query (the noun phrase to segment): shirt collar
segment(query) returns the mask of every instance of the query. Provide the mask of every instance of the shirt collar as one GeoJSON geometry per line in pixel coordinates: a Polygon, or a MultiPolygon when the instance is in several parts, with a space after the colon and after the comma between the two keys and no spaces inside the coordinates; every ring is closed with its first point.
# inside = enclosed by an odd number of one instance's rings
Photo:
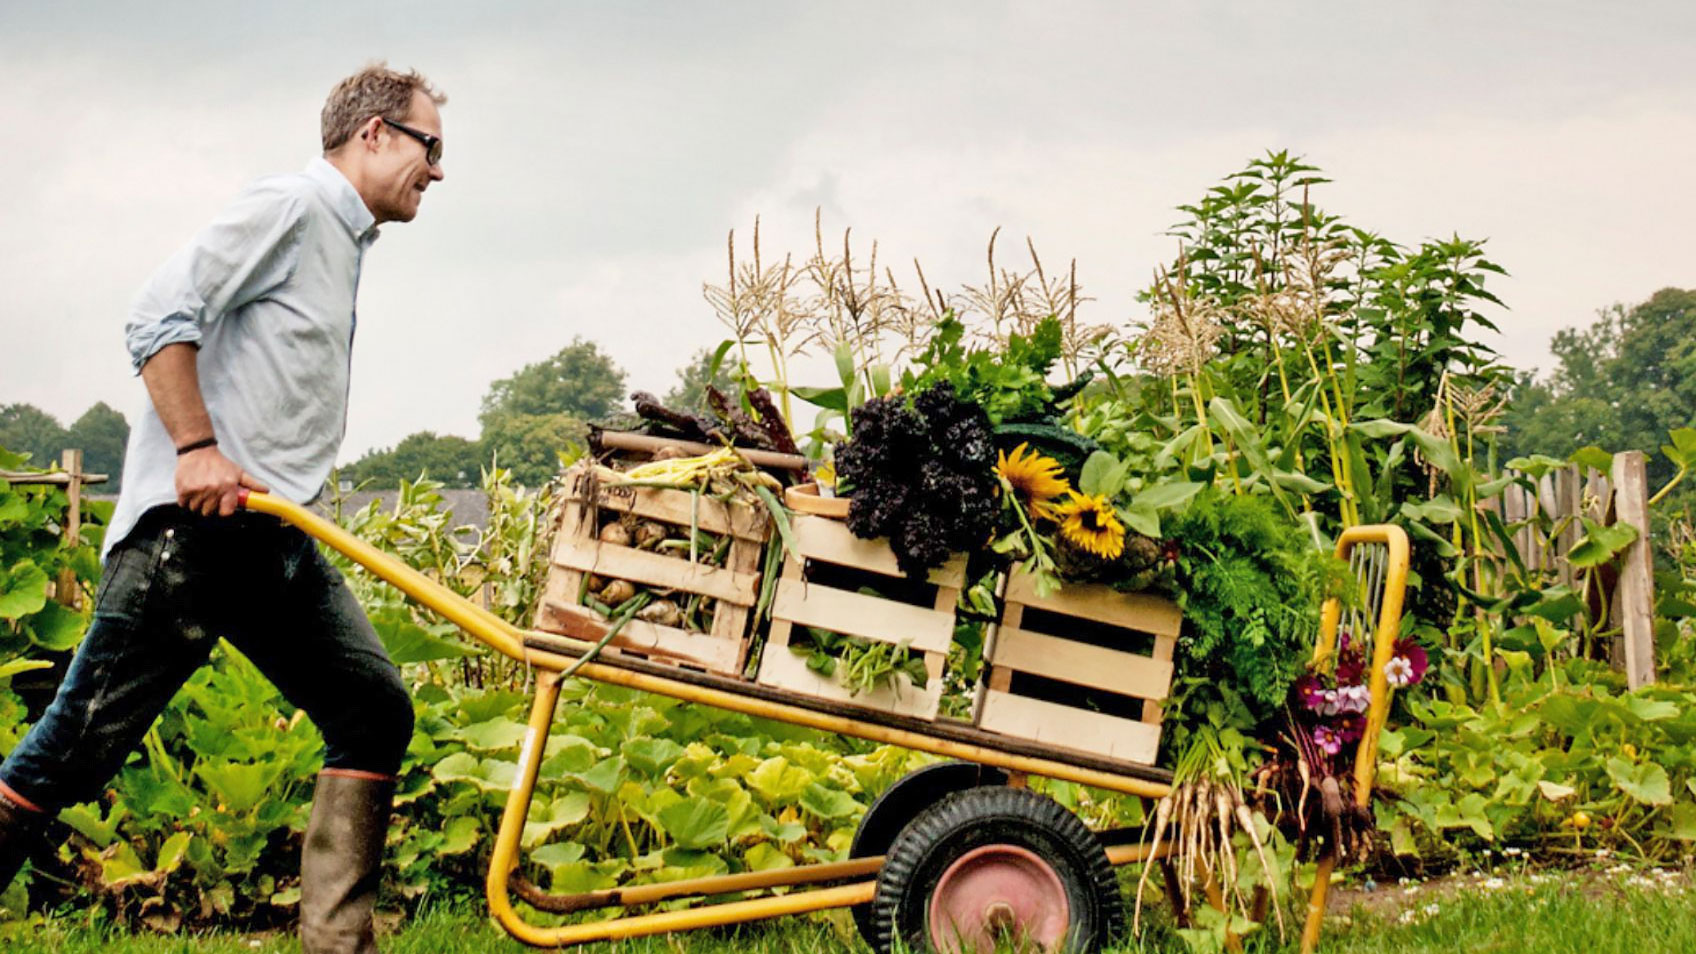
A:
{"type": "Polygon", "coordinates": [[[353,185],[333,164],[321,157],[313,157],[303,173],[321,189],[331,206],[355,239],[366,245],[378,236],[374,217],[353,185]]]}

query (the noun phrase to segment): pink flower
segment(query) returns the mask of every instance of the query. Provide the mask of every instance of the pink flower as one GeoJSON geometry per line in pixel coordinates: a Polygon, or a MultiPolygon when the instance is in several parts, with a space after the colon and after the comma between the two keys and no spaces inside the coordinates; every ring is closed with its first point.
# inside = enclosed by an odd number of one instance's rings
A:
{"type": "Polygon", "coordinates": [[[1406,656],[1395,656],[1385,665],[1385,676],[1389,685],[1397,687],[1404,687],[1413,683],[1413,667],[1411,662],[1406,656]]]}
{"type": "Polygon", "coordinates": [[[1412,639],[1401,639],[1394,644],[1395,655],[1387,665],[1385,672],[1392,685],[1405,686],[1417,684],[1423,680],[1429,668],[1429,658],[1426,650],[1412,639]]]}
{"type": "Polygon", "coordinates": [[[1317,726],[1312,733],[1312,740],[1317,747],[1329,755],[1336,755],[1341,751],[1342,739],[1339,733],[1327,726],[1317,726]]]}
{"type": "Polygon", "coordinates": [[[1312,711],[1317,712],[1321,710],[1325,700],[1325,691],[1321,682],[1317,677],[1311,674],[1307,674],[1298,679],[1294,688],[1303,706],[1312,711]]]}

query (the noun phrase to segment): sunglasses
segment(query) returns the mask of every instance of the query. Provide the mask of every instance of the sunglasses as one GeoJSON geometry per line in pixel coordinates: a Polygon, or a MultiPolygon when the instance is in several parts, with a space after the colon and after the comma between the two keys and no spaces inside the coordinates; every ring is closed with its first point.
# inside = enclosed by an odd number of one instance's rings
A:
{"type": "Polygon", "coordinates": [[[441,138],[421,131],[383,117],[383,123],[415,139],[425,147],[427,163],[431,166],[437,166],[441,162],[443,151],[443,143],[441,138]]]}

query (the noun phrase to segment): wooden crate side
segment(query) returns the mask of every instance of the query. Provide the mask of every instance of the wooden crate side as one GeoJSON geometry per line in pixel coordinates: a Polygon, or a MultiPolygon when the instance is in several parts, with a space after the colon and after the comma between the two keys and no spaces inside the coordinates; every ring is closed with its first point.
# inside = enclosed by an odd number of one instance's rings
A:
{"type": "MultiPolygon", "coordinates": [[[[553,621],[555,617],[549,607],[553,604],[577,605],[583,573],[551,562],[537,605],[533,624],[535,628],[549,632],[561,632],[553,621]]],[[[569,504],[561,509],[555,533],[552,552],[557,553],[561,548],[570,546],[582,535],[586,515],[582,507],[569,504]]]]}
{"type": "Polygon", "coordinates": [[[1159,636],[1176,637],[1181,627],[1181,611],[1169,598],[1145,593],[1122,593],[1104,585],[1092,584],[1068,584],[1050,596],[1040,596],[1036,593],[1034,577],[1016,571],[1009,579],[1006,598],[1007,602],[1149,633],[1159,636]]]}
{"type": "Polygon", "coordinates": [[[1140,764],[1153,764],[1157,755],[1160,735],[1159,726],[1012,694],[991,689],[986,693],[978,724],[983,729],[1097,755],[1104,755],[1140,764]]]}
{"type": "Polygon", "coordinates": [[[765,546],[763,542],[737,538],[732,541],[725,568],[735,573],[752,574],[755,580],[755,603],[746,607],[722,602],[715,609],[713,636],[722,639],[734,639],[738,645],[734,674],[741,675],[746,668],[753,641],[753,627],[760,586],[759,572],[762,567],[765,546]]]}
{"type": "Polygon", "coordinates": [[[793,579],[786,574],[778,583],[772,607],[773,618],[845,634],[896,644],[907,641],[914,649],[946,653],[952,639],[954,624],[953,614],[793,579]]]}
{"type": "Polygon", "coordinates": [[[743,605],[753,605],[757,600],[760,580],[757,573],[741,572],[618,545],[579,540],[561,542],[554,549],[553,561],[557,566],[652,586],[678,589],[723,601],[743,605]]]}
{"type": "MultiPolygon", "coordinates": [[[[702,495],[665,488],[611,485],[597,481],[594,503],[602,509],[618,513],[627,513],[683,527],[695,526],[707,532],[764,541],[770,534],[770,516],[765,510],[742,504],[730,504],[702,495]]],[[[588,474],[584,472],[571,479],[569,497],[581,506],[591,503],[588,496],[588,474]]]]}
{"type": "MultiPolygon", "coordinates": [[[[743,649],[740,639],[728,639],[632,619],[620,631],[610,645],[617,648],[698,665],[709,670],[731,675],[739,674],[743,649]]],[[[556,617],[571,615],[605,626],[605,620],[592,610],[572,603],[544,601],[542,613],[556,617]]],[[[556,625],[553,629],[564,629],[556,625]]],[[[538,628],[550,629],[545,625],[538,628]]]]}
{"type": "MultiPolygon", "coordinates": [[[[761,659],[758,679],[762,684],[837,702],[926,719],[935,719],[940,706],[942,683],[938,678],[929,679],[925,688],[915,687],[903,677],[897,676],[892,681],[871,692],[852,693],[831,677],[824,676],[808,668],[804,657],[792,651],[785,640],[783,645],[768,643],[761,659]]],[[[931,659],[935,654],[927,654],[927,670],[931,659]]]]}
{"type": "Polygon", "coordinates": [[[999,633],[991,662],[996,666],[1147,700],[1166,698],[1174,671],[1171,662],[1003,626],[999,633]]]}
{"type": "MultiPolygon", "coordinates": [[[[796,549],[802,557],[895,577],[906,576],[899,568],[895,555],[884,539],[869,540],[857,537],[841,521],[819,516],[797,515],[791,520],[796,549]]],[[[957,553],[944,564],[929,573],[927,580],[938,585],[960,588],[965,584],[965,556],[957,553]]]]}

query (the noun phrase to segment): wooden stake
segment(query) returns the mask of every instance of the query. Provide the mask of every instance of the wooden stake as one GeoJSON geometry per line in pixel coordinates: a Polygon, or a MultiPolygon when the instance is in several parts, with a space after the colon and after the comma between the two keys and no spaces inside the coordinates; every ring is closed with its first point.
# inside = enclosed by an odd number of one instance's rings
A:
{"type": "Polygon", "coordinates": [[[1615,455],[1612,478],[1617,522],[1630,524],[1638,530],[1638,537],[1622,554],[1620,575],[1615,597],[1620,611],[1625,667],[1629,688],[1635,689],[1655,681],[1653,629],[1653,581],[1651,564],[1652,550],[1647,503],[1648,497],[1644,454],[1640,451],[1629,451],[1615,455]]]}

